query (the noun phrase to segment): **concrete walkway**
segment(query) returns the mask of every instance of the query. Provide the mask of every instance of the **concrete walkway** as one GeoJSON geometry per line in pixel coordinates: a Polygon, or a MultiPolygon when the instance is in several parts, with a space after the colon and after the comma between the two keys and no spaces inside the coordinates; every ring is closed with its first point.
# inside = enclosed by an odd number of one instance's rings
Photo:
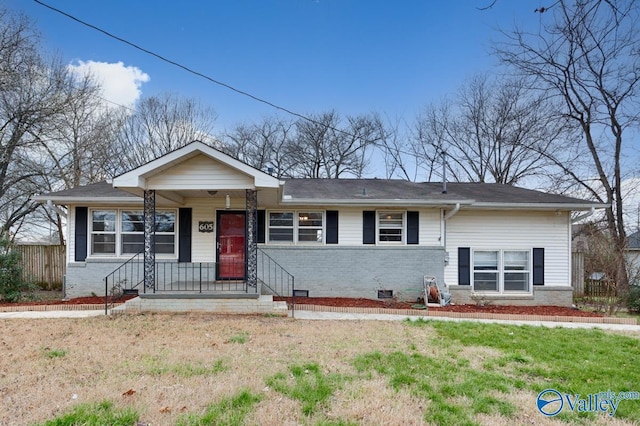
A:
{"type": "MultiPolygon", "coordinates": [[[[556,327],[570,328],[599,329],[623,331],[640,332],[640,325],[572,322],[540,321],[485,319],[455,318],[432,316],[427,317],[421,316],[362,313],[348,313],[313,311],[296,310],[295,315],[296,320],[365,320],[398,321],[408,319],[415,320],[420,319],[442,321],[471,321],[475,322],[520,325],[542,326],[551,328],[556,327]]],[[[55,318],[80,318],[104,316],[104,310],[79,310],[75,311],[38,311],[4,312],[0,313],[0,319],[11,319],[15,318],[22,319],[55,318]]]]}
{"type": "Polygon", "coordinates": [[[77,310],[57,311],[53,310],[49,311],[29,311],[7,312],[0,312],[0,319],[23,318],[21,319],[56,318],[82,318],[100,316],[104,316],[105,314],[104,309],[100,310],[77,310]]]}
{"type": "Polygon", "coordinates": [[[486,319],[456,318],[432,316],[417,316],[385,314],[353,313],[347,313],[295,310],[295,319],[314,320],[370,320],[399,321],[407,319],[416,320],[421,319],[426,320],[449,321],[461,322],[462,321],[471,321],[475,322],[520,325],[542,326],[551,328],[555,327],[570,328],[579,328],[592,329],[597,328],[611,330],[640,332],[640,325],[618,324],[569,322],[547,321],[503,320],[499,319],[486,319]]]}

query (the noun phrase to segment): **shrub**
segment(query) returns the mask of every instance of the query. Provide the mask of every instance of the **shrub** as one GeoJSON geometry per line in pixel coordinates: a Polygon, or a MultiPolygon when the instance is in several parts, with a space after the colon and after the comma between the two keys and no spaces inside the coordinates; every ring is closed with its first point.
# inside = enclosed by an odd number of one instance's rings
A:
{"type": "Polygon", "coordinates": [[[640,313],[640,286],[631,286],[629,293],[628,299],[628,303],[627,305],[629,312],[640,313]]]}
{"type": "Polygon", "coordinates": [[[14,302],[18,301],[22,296],[24,291],[30,290],[30,285],[22,279],[22,269],[20,265],[21,257],[18,252],[11,250],[11,243],[3,238],[0,242],[0,296],[4,301],[14,302]]]}

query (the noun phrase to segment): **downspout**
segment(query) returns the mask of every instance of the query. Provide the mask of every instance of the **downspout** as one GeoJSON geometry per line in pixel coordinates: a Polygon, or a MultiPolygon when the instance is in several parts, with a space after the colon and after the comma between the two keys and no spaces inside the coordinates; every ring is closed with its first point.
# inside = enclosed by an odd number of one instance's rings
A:
{"type": "Polygon", "coordinates": [[[457,214],[460,209],[460,203],[456,203],[453,209],[445,214],[443,217],[443,221],[442,223],[443,225],[442,230],[443,228],[442,234],[443,232],[442,240],[443,238],[443,245],[442,243],[446,253],[447,247],[447,237],[446,239],[447,231],[446,222],[456,214],[457,214]]]}
{"type": "Polygon", "coordinates": [[[571,220],[572,225],[573,224],[582,220],[594,214],[595,210],[595,208],[593,207],[591,207],[590,211],[579,216],[571,220]]]}
{"type": "Polygon", "coordinates": [[[59,207],[57,205],[53,204],[52,200],[47,200],[47,207],[53,210],[61,216],[66,219],[67,219],[67,212],[66,212],[59,207]]]}
{"type": "Polygon", "coordinates": [[[447,213],[445,214],[444,219],[445,222],[456,214],[460,209],[460,203],[456,203],[453,209],[447,213]]]}

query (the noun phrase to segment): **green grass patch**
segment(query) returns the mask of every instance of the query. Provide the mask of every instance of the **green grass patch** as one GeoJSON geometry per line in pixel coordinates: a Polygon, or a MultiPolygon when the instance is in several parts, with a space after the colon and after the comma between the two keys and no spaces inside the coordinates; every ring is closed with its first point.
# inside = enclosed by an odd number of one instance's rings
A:
{"type": "Polygon", "coordinates": [[[49,359],[61,358],[65,356],[66,356],[67,352],[66,350],[58,349],[44,348],[43,351],[44,356],[49,359]]]}
{"type": "Polygon", "coordinates": [[[77,406],[70,412],[41,424],[43,426],[102,426],[106,425],[115,426],[130,426],[135,425],[139,418],[139,414],[131,408],[116,409],[111,401],[104,401],[99,403],[89,404],[81,404],[77,406]]]}
{"type": "Polygon", "coordinates": [[[230,337],[227,339],[226,343],[230,343],[243,344],[247,342],[250,336],[246,333],[241,333],[230,337]]]}
{"type": "Polygon", "coordinates": [[[202,415],[189,414],[179,419],[176,424],[178,426],[206,426],[210,425],[221,426],[239,426],[244,425],[245,416],[252,411],[254,405],[261,400],[261,396],[253,394],[247,390],[243,390],[235,396],[221,400],[222,401],[209,405],[206,410],[202,415]]]}
{"type": "MultiPolygon", "coordinates": [[[[410,323],[414,325],[427,324],[435,329],[441,338],[458,342],[467,347],[479,346],[493,348],[502,352],[503,356],[485,363],[484,368],[490,371],[500,372],[507,366],[515,371],[523,380],[505,381],[511,386],[526,388],[536,392],[549,388],[555,389],[564,394],[584,396],[610,390],[615,392],[626,391],[640,391],[640,339],[606,332],[596,329],[571,329],[461,322],[420,321],[410,323]]],[[[640,418],[640,401],[621,401],[615,417],[634,419],[640,418]]],[[[569,413],[569,417],[574,420],[578,417],[576,413],[569,413]]]]}
{"type": "Polygon", "coordinates": [[[341,420],[320,420],[319,422],[315,423],[315,426],[356,426],[360,425],[358,423],[341,420]]]}
{"type": "Polygon", "coordinates": [[[334,374],[324,374],[316,363],[309,363],[302,365],[295,365],[290,368],[290,374],[279,373],[267,379],[267,384],[275,390],[301,402],[303,414],[310,416],[317,412],[320,408],[325,407],[328,400],[344,379],[340,375],[334,374]]]}
{"type": "Polygon", "coordinates": [[[222,360],[218,360],[210,364],[205,364],[199,363],[195,364],[187,362],[183,363],[175,363],[173,364],[165,362],[158,356],[143,358],[142,364],[144,373],[154,376],[159,376],[168,374],[172,374],[180,377],[187,378],[198,376],[214,375],[227,370],[227,369],[222,360]]]}
{"type": "Polygon", "coordinates": [[[415,395],[430,401],[425,412],[425,420],[437,424],[454,424],[461,425],[474,424],[474,415],[481,413],[491,414],[497,413],[509,418],[515,413],[515,407],[499,396],[505,394],[515,387],[515,379],[496,372],[478,370],[472,367],[468,361],[462,362],[454,356],[450,357],[440,356],[427,356],[422,354],[397,352],[386,354],[379,352],[358,355],[352,362],[357,371],[365,374],[374,371],[388,378],[389,384],[393,389],[407,388],[415,395]]]}

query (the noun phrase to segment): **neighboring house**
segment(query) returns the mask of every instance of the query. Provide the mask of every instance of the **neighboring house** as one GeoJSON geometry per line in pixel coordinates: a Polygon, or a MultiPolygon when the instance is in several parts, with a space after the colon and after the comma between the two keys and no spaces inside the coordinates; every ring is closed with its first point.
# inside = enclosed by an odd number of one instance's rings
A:
{"type": "Polygon", "coordinates": [[[272,292],[271,274],[292,274],[297,292],[312,297],[395,297],[414,301],[420,294],[424,276],[432,276],[451,293],[453,303],[474,303],[475,299],[490,303],[571,306],[571,212],[604,207],[598,203],[504,185],[480,183],[447,183],[445,193],[442,184],[379,179],[278,179],[251,167],[198,141],[179,149],[113,179],[113,183],[100,183],[38,196],[37,200],[67,207],[67,297],[105,293],[105,276],[141,251],[145,252],[129,262],[144,272],[139,292],[183,292],[217,290],[272,292]]]}
{"type": "Polygon", "coordinates": [[[640,230],[627,236],[627,247],[626,258],[628,269],[629,274],[630,284],[635,285],[640,285],[640,230]]]}

